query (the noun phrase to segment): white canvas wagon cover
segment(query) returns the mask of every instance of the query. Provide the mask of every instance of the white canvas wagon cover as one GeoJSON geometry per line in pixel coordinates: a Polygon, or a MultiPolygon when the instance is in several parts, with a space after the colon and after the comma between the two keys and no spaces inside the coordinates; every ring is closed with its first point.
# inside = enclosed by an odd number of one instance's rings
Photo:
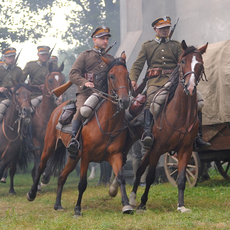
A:
{"type": "Polygon", "coordinates": [[[198,86],[198,90],[201,92],[204,99],[204,106],[202,110],[203,114],[203,125],[208,125],[219,124],[227,122],[230,122],[230,40],[219,42],[218,43],[208,44],[208,46],[205,54],[203,54],[203,58],[206,76],[207,76],[208,82],[200,80],[198,86]]]}

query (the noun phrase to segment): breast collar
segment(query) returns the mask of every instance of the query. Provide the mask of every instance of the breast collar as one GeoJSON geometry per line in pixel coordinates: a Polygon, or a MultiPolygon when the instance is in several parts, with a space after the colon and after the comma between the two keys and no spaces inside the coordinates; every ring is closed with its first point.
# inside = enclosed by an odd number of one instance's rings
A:
{"type": "MultiPolygon", "coordinates": [[[[161,38],[157,36],[156,35],[155,40],[156,42],[160,44],[161,44],[162,38],[161,38]]],[[[165,39],[165,43],[169,42],[170,39],[168,37],[166,38],[165,39]]]]}

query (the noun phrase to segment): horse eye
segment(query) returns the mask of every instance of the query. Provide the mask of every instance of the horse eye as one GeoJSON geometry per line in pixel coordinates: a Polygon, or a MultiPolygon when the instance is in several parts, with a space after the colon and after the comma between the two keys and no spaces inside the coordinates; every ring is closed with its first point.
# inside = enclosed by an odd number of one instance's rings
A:
{"type": "Polygon", "coordinates": [[[110,75],[110,77],[113,81],[115,78],[115,76],[114,75],[110,75]]]}
{"type": "Polygon", "coordinates": [[[181,61],[182,64],[185,64],[185,60],[183,58],[181,61]]]}
{"type": "Polygon", "coordinates": [[[49,83],[53,83],[53,79],[49,79],[49,81],[48,79],[49,83]]]}
{"type": "Polygon", "coordinates": [[[16,96],[19,96],[20,95],[17,91],[16,94],[16,96]]]}

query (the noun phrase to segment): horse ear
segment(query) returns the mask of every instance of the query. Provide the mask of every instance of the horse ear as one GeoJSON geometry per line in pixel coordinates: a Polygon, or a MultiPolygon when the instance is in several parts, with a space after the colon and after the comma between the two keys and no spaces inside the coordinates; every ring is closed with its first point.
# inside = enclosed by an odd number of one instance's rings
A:
{"type": "Polygon", "coordinates": [[[125,61],[126,59],[126,55],[124,50],[121,54],[121,56],[125,61]]]}
{"type": "Polygon", "coordinates": [[[59,68],[59,70],[61,73],[64,69],[64,61],[63,61],[59,68]]]}
{"type": "Polygon", "coordinates": [[[53,67],[53,63],[51,61],[48,66],[49,73],[52,73],[53,67]]]}
{"type": "Polygon", "coordinates": [[[200,48],[199,49],[199,50],[201,54],[205,53],[208,45],[208,43],[205,44],[207,45],[205,45],[200,48]]]}
{"type": "Polygon", "coordinates": [[[109,60],[101,56],[103,62],[107,64],[107,65],[111,62],[109,60]]]}
{"type": "Polygon", "coordinates": [[[184,51],[187,47],[187,45],[185,41],[186,40],[182,40],[181,45],[181,46],[184,51]]]}

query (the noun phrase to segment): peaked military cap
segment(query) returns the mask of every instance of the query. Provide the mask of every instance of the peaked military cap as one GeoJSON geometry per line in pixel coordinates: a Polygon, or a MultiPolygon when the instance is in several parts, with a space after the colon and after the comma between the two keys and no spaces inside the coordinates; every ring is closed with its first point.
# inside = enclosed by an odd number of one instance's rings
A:
{"type": "Polygon", "coordinates": [[[93,32],[91,36],[93,39],[93,37],[98,38],[103,36],[107,36],[111,37],[110,30],[110,28],[109,27],[101,26],[99,27],[97,27],[93,32]]]}
{"type": "Polygon", "coordinates": [[[152,22],[152,27],[157,28],[161,28],[171,26],[171,18],[168,16],[163,16],[165,17],[161,17],[156,19],[152,22]]]}
{"type": "Polygon", "coordinates": [[[48,46],[39,46],[37,47],[38,51],[38,54],[48,54],[50,49],[50,47],[48,46]]]}
{"type": "Polygon", "coordinates": [[[4,56],[5,57],[13,56],[14,55],[15,57],[16,53],[16,49],[11,47],[7,48],[2,51],[2,53],[4,56]]]}

